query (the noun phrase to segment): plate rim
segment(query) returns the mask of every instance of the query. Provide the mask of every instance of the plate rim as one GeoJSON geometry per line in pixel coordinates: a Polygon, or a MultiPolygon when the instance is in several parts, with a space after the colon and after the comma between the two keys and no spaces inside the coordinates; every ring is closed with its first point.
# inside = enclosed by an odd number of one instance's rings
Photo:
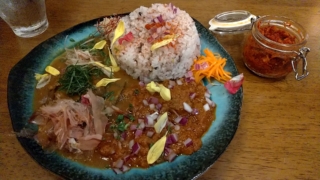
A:
{"type": "MultiPolygon", "coordinates": [[[[53,39],[53,38],[73,31],[77,31],[77,29],[85,25],[90,23],[94,24],[105,17],[120,16],[128,15],[130,13],[120,13],[122,14],[103,16],[86,21],[77,24],[65,30],[60,32],[45,40],[36,46],[22,58],[19,62],[14,65],[10,71],[8,76],[7,91],[7,97],[8,101],[7,102],[11,121],[14,132],[19,132],[21,129],[14,124],[12,117],[12,113],[14,113],[12,106],[12,102],[10,101],[12,96],[12,92],[10,90],[11,85],[14,74],[13,72],[23,63],[30,53],[36,50],[44,44],[49,40],[53,39]]],[[[220,153],[216,155],[211,164],[201,171],[194,175],[191,179],[195,179],[199,177],[207,171],[213,166],[217,160],[225,151],[233,139],[237,131],[240,121],[240,116],[242,107],[243,99],[243,88],[242,86],[236,94],[238,96],[240,103],[236,113],[236,120],[237,122],[234,131],[230,137],[230,139],[225,146],[220,152],[220,153]]],[[[22,146],[25,151],[30,155],[33,160],[37,162],[40,166],[44,168],[50,172],[62,177],[67,178],[71,177],[64,175],[66,174],[53,171],[44,164],[39,162],[35,156],[33,150],[26,148],[25,138],[17,137],[18,141],[22,146]]],[[[236,72],[238,74],[238,70],[233,59],[216,38],[212,35],[210,31],[197,20],[194,17],[193,19],[198,26],[202,26],[208,33],[210,33],[213,38],[219,46],[220,49],[226,53],[228,57],[226,57],[228,62],[230,60],[236,72]]],[[[51,62],[54,60],[52,58],[51,62]]]]}

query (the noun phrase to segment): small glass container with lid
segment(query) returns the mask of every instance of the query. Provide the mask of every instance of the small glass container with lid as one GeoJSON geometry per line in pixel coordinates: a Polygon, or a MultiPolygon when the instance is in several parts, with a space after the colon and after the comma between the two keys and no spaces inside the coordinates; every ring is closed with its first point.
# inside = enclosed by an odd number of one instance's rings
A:
{"type": "Polygon", "coordinates": [[[295,73],[295,77],[298,81],[308,76],[306,55],[310,50],[306,46],[308,35],[302,26],[296,22],[285,17],[273,16],[267,16],[257,17],[246,11],[231,11],[229,12],[225,12],[218,15],[209,22],[210,26],[209,29],[216,33],[222,34],[231,33],[239,33],[247,30],[251,30],[251,33],[245,38],[242,49],[243,60],[248,69],[260,76],[270,78],[280,78],[284,77],[294,70],[295,73]],[[302,61],[302,75],[298,73],[297,66],[299,61],[302,61]]]}

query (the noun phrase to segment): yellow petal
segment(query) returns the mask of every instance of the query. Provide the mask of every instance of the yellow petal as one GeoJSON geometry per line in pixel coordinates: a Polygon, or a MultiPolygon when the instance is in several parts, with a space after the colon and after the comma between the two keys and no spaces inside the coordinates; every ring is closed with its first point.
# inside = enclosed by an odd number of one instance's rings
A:
{"type": "Polygon", "coordinates": [[[159,92],[160,90],[160,89],[152,80],[151,82],[147,84],[146,88],[150,93],[159,92]]]}
{"type": "Polygon", "coordinates": [[[36,73],[35,72],[35,76],[34,76],[37,81],[38,81],[44,76],[49,75],[47,74],[42,74],[44,75],[36,73]]]}
{"type": "Polygon", "coordinates": [[[152,51],[156,49],[166,45],[173,41],[173,38],[168,38],[170,39],[166,39],[159,42],[155,43],[151,46],[151,49],[152,51]]]}
{"type": "Polygon", "coordinates": [[[108,67],[103,64],[99,62],[95,61],[94,63],[98,66],[110,72],[112,71],[110,67],[108,67]]]}
{"type": "Polygon", "coordinates": [[[97,42],[92,49],[99,49],[99,50],[103,49],[107,42],[104,40],[100,40],[102,41],[97,42]]]}
{"type": "Polygon", "coordinates": [[[51,66],[47,66],[45,69],[45,71],[52,75],[56,76],[60,74],[60,72],[55,68],[51,66]]]}
{"type": "Polygon", "coordinates": [[[168,118],[167,112],[166,112],[160,116],[154,126],[154,128],[156,132],[156,133],[160,133],[165,126],[167,122],[168,118]]]}
{"type": "Polygon", "coordinates": [[[119,78],[112,79],[106,78],[101,79],[97,84],[96,82],[96,87],[106,86],[107,85],[112,82],[114,82],[120,80],[119,78]]]}
{"type": "Polygon", "coordinates": [[[112,46],[117,39],[125,33],[125,29],[124,22],[121,20],[120,20],[115,30],[114,37],[112,41],[111,46],[112,48],[112,46]]]}
{"type": "Polygon", "coordinates": [[[171,99],[171,94],[170,89],[167,88],[161,84],[159,85],[160,89],[160,96],[166,101],[170,101],[171,99]]]}
{"type": "Polygon", "coordinates": [[[112,54],[109,48],[109,56],[112,66],[117,67],[118,67],[117,63],[116,63],[115,59],[112,54]]]}
{"type": "Polygon", "coordinates": [[[165,39],[174,39],[175,37],[175,35],[166,35],[162,38],[165,39]]]}
{"type": "Polygon", "coordinates": [[[147,156],[147,160],[148,164],[153,164],[161,155],[164,150],[166,139],[167,139],[166,134],[160,139],[152,146],[148,152],[147,156]]]}
{"type": "Polygon", "coordinates": [[[35,78],[37,81],[38,82],[36,86],[37,89],[40,89],[46,85],[50,82],[51,76],[50,74],[46,74],[40,75],[42,74],[35,73],[35,78]]]}

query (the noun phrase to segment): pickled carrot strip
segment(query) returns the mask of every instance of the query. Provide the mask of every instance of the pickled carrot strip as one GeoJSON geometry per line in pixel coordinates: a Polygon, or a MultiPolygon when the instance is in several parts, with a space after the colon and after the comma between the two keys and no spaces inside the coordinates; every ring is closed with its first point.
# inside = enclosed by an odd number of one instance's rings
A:
{"type": "Polygon", "coordinates": [[[207,48],[203,50],[205,55],[201,56],[194,60],[194,63],[191,70],[193,73],[196,82],[198,83],[205,77],[209,80],[211,79],[209,78],[214,78],[218,81],[222,83],[223,83],[231,79],[231,73],[227,71],[223,70],[226,64],[226,59],[221,57],[219,54],[215,54],[208,49],[207,48]],[[202,66],[205,62],[206,67],[202,69],[202,66]]]}

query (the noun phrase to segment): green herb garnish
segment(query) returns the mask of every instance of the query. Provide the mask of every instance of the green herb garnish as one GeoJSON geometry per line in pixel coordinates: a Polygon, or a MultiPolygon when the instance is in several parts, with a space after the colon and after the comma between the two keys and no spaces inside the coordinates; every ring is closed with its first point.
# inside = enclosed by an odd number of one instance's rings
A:
{"type": "Polygon", "coordinates": [[[79,65],[71,65],[67,67],[65,72],[62,77],[58,81],[60,85],[59,90],[65,91],[67,95],[82,95],[86,93],[88,88],[94,88],[94,86],[92,83],[92,77],[94,76],[101,75],[104,73],[98,68],[93,66],[79,65]]]}
{"type": "Polygon", "coordinates": [[[135,89],[134,91],[134,95],[139,95],[139,93],[140,93],[138,89],[135,89]]]}

